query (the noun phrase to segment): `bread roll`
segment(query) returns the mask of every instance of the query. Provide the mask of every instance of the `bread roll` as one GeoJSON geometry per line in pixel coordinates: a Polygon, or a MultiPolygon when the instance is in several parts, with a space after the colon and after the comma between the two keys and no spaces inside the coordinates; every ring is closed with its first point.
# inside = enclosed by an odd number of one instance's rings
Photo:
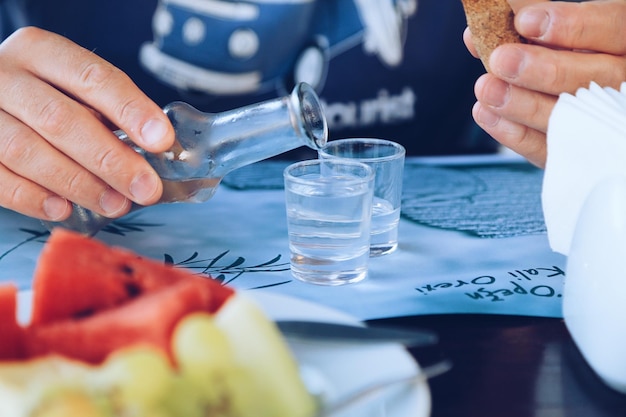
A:
{"type": "Polygon", "coordinates": [[[525,41],[517,32],[514,27],[514,14],[507,0],[462,0],[468,26],[472,34],[472,38],[478,54],[487,71],[489,71],[489,58],[492,52],[497,46],[507,43],[521,43],[525,41]]]}

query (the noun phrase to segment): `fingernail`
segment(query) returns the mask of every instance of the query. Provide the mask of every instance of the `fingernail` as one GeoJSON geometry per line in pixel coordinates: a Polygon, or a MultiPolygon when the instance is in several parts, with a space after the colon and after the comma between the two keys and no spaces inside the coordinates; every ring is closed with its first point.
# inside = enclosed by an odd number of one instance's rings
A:
{"type": "Polygon", "coordinates": [[[150,200],[158,189],[159,178],[155,174],[148,172],[137,175],[131,183],[130,188],[130,192],[133,197],[134,201],[141,204],[150,200]]]}
{"type": "Polygon", "coordinates": [[[504,106],[509,100],[510,96],[510,84],[502,81],[498,79],[492,79],[489,84],[489,88],[484,88],[484,95],[481,101],[485,104],[491,107],[496,108],[500,108],[504,106]]]}
{"type": "Polygon", "coordinates": [[[505,45],[496,49],[492,54],[490,60],[490,66],[493,72],[498,76],[508,79],[513,79],[517,78],[525,64],[526,55],[524,51],[517,47],[510,45],[505,45]]]}
{"type": "Polygon", "coordinates": [[[104,213],[108,216],[114,216],[121,212],[126,208],[129,203],[127,199],[121,194],[114,190],[109,188],[101,194],[99,204],[104,213]]]}
{"type": "Polygon", "coordinates": [[[543,10],[535,10],[532,9],[528,10],[521,10],[517,17],[517,26],[520,31],[525,37],[540,38],[545,35],[550,24],[550,15],[543,10]]]}
{"type": "Polygon", "coordinates": [[[69,205],[66,199],[58,196],[50,196],[44,200],[43,207],[44,212],[50,221],[56,221],[64,218],[69,209],[69,205]]]}
{"type": "Polygon", "coordinates": [[[477,123],[483,126],[492,127],[496,125],[500,121],[501,117],[478,103],[476,115],[476,119],[477,123]]]}
{"type": "Polygon", "coordinates": [[[168,128],[165,122],[159,119],[151,119],[142,126],[141,131],[141,137],[143,144],[150,146],[157,145],[163,140],[167,132],[168,128]]]}

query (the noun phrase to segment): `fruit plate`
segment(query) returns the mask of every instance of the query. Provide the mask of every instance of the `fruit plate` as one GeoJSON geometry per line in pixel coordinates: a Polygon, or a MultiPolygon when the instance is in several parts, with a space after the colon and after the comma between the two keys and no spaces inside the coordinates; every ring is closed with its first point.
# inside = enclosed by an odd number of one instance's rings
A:
{"type": "MultiPolygon", "coordinates": [[[[376,344],[334,343],[315,341],[290,340],[289,344],[302,370],[303,376],[309,389],[328,403],[373,384],[416,374],[420,370],[419,366],[403,346],[393,343],[376,344]]],[[[426,380],[412,384],[395,385],[332,416],[337,417],[426,417],[430,415],[431,403],[430,392],[426,380]]],[[[358,320],[349,315],[321,305],[291,297],[264,291],[250,291],[244,293],[258,303],[271,319],[315,320],[354,324],[361,324],[358,320]]],[[[18,298],[18,320],[23,323],[27,323],[30,310],[31,291],[20,291],[18,298]]]]}
{"type": "MultiPolygon", "coordinates": [[[[335,343],[297,340],[288,342],[303,370],[303,374],[308,385],[321,393],[325,401],[331,402],[343,396],[376,383],[412,375],[419,372],[419,366],[403,346],[392,343],[381,344],[335,343]]],[[[418,383],[390,387],[377,395],[337,414],[332,417],[425,417],[430,415],[431,404],[430,391],[426,380],[418,383]]],[[[272,319],[304,319],[359,324],[358,320],[342,312],[304,300],[268,292],[252,291],[245,294],[252,296],[272,319]]]]}

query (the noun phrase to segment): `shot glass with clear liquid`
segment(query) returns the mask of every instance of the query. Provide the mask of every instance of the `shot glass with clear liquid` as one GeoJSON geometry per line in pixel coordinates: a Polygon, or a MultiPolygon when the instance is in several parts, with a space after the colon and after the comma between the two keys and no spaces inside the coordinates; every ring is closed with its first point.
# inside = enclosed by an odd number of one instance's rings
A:
{"type": "Polygon", "coordinates": [[[316,159],[294,163],[285,169],[284,174],[287,221],[291,259],[291,270],[294,277],[304,282],[334,286],[357,282],[366,279],[369,259],[371,214],[374,178],[373,170],[368,166],[357,161],[316,159]]]}
{"type": "Polygon", "coordinates": [[[370,166],[374,170],[375,179],[371,226],[370,256],[380,256],[394,252],[398,245],[398,229],[401,207],[402,185],[405,156],[406,152],[403,146],[395,142],[387,140],[374,138],[350,138],[330,141],[318,152],[321,159],[341,158],[355,160],[370,166]]]}

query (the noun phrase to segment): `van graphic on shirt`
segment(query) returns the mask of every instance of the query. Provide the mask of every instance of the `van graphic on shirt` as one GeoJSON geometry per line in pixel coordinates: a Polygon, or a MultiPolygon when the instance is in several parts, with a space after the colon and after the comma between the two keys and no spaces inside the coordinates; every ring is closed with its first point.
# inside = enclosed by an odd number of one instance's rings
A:
{"type": "Polygon", "coordinates": [[[418,0],[245,0],[237,1],[215,0],[160,0],[153,17],[153,40],[141,46],[140,61],[145,68],[165,83],[182,90],[215,95],[231,95],[257,93],[273,90],[290,90],[297,82],[307,82],[318,90],[323,86],[330,59],[360,44],[368,53],[375,54],[385,65],[394,66],[402,62],[405,31],[408,17],[415,13],[418,0]]]}

